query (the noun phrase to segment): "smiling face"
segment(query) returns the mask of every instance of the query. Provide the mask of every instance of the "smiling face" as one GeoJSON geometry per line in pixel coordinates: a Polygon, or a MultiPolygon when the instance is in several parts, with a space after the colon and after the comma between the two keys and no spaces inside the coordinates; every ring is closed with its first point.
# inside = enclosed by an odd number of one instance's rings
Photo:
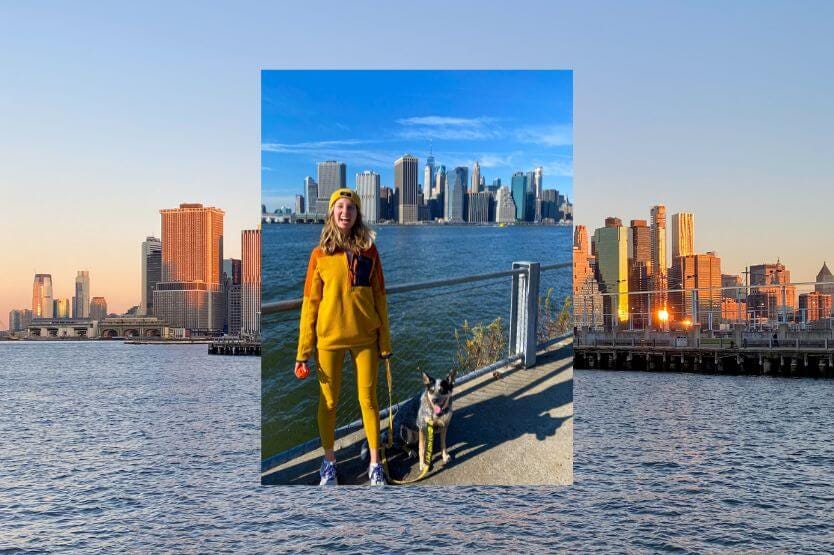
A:
{"type": "Polygon", "coordinates": [[[341,198],[333,204],[333,216],[335,225],[340,231],[345,232],[349,231],[353,226],[357,219],[358,211],[356,206],[349,198],[341,198]]]}

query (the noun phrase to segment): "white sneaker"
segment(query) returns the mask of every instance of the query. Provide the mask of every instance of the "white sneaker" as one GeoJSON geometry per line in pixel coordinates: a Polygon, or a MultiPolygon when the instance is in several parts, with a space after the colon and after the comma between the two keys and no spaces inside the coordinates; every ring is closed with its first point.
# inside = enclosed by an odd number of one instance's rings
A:
{"type": "Polygon", "coordinates": [[[335,463],[329,461],[323,458],[322,465],[320,471],[320,485],[338,485],[336,474],[335,463]]]}
{"type": "Polygon", "coordinates": [[[375,486],[382,486],[386,485],[383,469],[381,465],[377,463],[378,464],[370,464],[369,471],[370,485],[375,486]]]}

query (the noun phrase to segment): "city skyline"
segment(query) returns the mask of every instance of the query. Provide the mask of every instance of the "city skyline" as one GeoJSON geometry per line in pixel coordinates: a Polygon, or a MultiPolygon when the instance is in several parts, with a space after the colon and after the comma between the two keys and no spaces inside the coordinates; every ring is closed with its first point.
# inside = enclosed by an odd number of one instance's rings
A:
{"type": "MultiPolygon", "coordinates": [[[[152,237],[158,240],[161,235],[160,209],[156,209],[154,213],[158,222],[158,229],[151,235],[136,238],[130,245],[135,252],[135,267],[131,272],[124,269],[109,274],[115,282],[102,285],[94,267],[74,267],[71,262],[65,262],[73,253],[65,253],[61,258],[64,262],[60,271],[36,271],[26,274],[18,269],[11,268],[10,279],[0,291],[0,330],[7,330],[11,324],[8,320],[10,312],[14,310],[32,310],[33,300],[33,276],[50,276],[49,287],[52,300],[70,299],[70,317],[74,317],[75,311],[74,299],[77,295],[79,278],[84,275],[84,289],[88,303],[94,298],[102,298],[106,300],[108,313],[123,314],[135,306],[139,307],[138,314],[142,313],[143,287],[143,271],[142,261],[147,240],[152,237]],[[28,283],[22,290],[13,286],[13,281],[22,279],[28,283]],[[129,283],[119,282],[121,275],[125,275],[129,283]]],[[[242,253],[240,240],[223,240],[223,258],[240,258],[242,253]]],[[[239,238],[245,229],[232,232],[235,238],[239,238]]],[[[44,263],[44,270],[51,266],[44,263]]]]}
{"type": "Polygon", "coordinates": [[[369,170],[379,174],[382,187],[395,188],[395,161],[408,154],[418,159],[417,182],[424,188],[424,166],[431,153],[437,166],[472,168],[477,161],[488,185],[496,176],[508,183],[513,172],[543,167],[543,185],[573,198],[572,71],[408,71],[263,71],[262,76],[262,203],[271,208],[293,207],[295,194],[304,194],[304,179],[309,176],[316,180],[315,165],[329,159],[347,164],[347,186],[354,188],[353,175],[369,170]]]}
{"type": "Polygon", "coordinates": [[[661,207],[665,210],[665,243],[664,250],[667,272],[672,262],[676,229],[673,217],[681,216],[686,223],[683,234],[687,247],[683,250],[688,254],[704,254],[711,251],[721,257],[722,273],[739,275],[752,266],[780,262],[791,268],[793,274],[802,276],[794,281],[807,282],[814,281],[818,272],[823,265],[834,260],[834,242],[830,243],[831,250],[813,255],[804,249],[789,249],[784,253],[765,250],[771,241],[759,235],[758,241],[743,242],[750,249],[741,249],[732,242],[744,236],[737,234],[728,234],[732,225],[731,222],[715,230],[715,221],[704,217],[688,206],[683,206],[673,209],[667,204],[662,202],[648,205],[644,211],[637,214],[618,209],[606,214],[595,226],[593,222],[575,220],[575,225],[584,225],[591,233],[599,227],[604,227],[605,221],[614,218],[627,222],[631,220],[642,220],[651,221],[652,208],[661,207]]]}

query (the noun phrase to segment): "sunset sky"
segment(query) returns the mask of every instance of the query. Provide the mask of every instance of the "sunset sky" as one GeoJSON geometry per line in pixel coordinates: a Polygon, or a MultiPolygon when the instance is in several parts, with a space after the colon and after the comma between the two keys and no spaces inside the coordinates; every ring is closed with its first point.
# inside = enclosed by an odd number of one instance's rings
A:
{"type": "Polygon", "coordinates": [[[139,301],[139,245],[146,235],[159,232],[159,209],[197,201],[226,210],[227,256],[239,255],[239,230],[258,225],[261,174],[260,79],[262,69],[343,68],[572,69],[574,89],[573,180],[576,221],[594,229],[607,215],[646,219],[650,205],[663,202],[671,213],[682,210],[696,212],[696,248],[717,251],[727,272],[780,257],[799,281],[813,278],[824,259],[834,263],[834,74],[831,70],[833,2],[600,2],[586,5],[569,2],[480,3],[427,1],[410,14],[394,3],[236,3],[234,9],[202,3],[5,2],[0,17],[0,231],[3,249],[3,279],[0,285],[0,329],[5,329],[9,309],[29,307],[34,272],[52,273],[57,297],[70,297],[76,270],[90,270],[93,295],[105,295],[112,310],[122,311],[139,301]]]}

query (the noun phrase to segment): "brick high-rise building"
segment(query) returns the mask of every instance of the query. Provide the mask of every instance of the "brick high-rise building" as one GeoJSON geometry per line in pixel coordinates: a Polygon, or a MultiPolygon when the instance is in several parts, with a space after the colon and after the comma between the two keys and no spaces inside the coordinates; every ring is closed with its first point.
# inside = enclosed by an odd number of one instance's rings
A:
{"type": "Polygon", "coordinates": [[[790,284],[790,271],[778,259],[777,262],[750,266],[749,275],[751,289],[747,300],[748,308],[756,319],[765,319],[772,322],[787,321],[789,315],[795,313],[797,308],[796,287],[790,284]]]}
{"type": "Polygon", "coordinates": [[[153,293],[154,314],[173,328],[184,328],[200,334],[216,334],[222,331],[224,310],[221,291],[221,279],[223,252],[223,211],[213,207],[204,207],[200,204],[181,204],[178,208],[160,210],[162,221],[162,266],[161,279],[153,293]]]}
{"type": "Polygon", "coordinates": [[[721,315],[721,280],[720,258],[712,251],[705,254],[697,254],[675,257],[669,273],[669,290],[683,289],[685,291],[668,294],[671,307],[671,317],[678,321],[689,319],[692,323],[701,323],[705,330],[711,322],[713,329],[717,328],[721,315]],[[697,293],[692,292],[697,289],[697,293]]]}
{"type": "Polygon", "coordinates": [[[809,322],[829,317],[832,312],[832,295],[815,291],[809,293],[799,294],[799,310],[801,315],[800,321],[809,322]]]}

